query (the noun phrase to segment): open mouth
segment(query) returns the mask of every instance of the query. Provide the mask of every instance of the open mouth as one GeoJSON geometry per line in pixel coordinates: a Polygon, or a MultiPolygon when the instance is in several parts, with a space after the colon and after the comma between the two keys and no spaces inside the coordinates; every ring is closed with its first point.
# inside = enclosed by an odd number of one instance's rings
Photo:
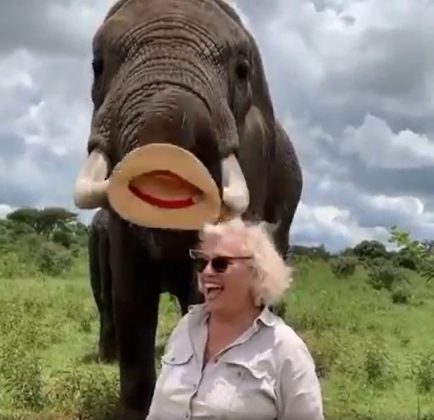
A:
{"type": "Polygon", "coordinates": [[[198,203],[202,191],[188,181],[173,172],[166,170],[159,170],[150,172],[133,178],[129,184],[129,190],[137,197],[143,201],[154,206],[164,209],[181,209],[190,207],[198,203]]]}
{"type": "Polygon", "coordinates": [[[210,283],[205,283],[204,286],[205,291],[205,295],[208,300],[212,300],[216,298],[221,294],[224,289],[223,286],[220,286],[216,284],[210,283]]]}

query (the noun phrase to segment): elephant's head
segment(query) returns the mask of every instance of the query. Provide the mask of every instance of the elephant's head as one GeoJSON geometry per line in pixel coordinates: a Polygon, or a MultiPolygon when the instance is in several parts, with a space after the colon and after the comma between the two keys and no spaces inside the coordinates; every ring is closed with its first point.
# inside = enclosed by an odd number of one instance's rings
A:
{"type": "Polygon", "coordinates": [[[134,148],[151,143],[172,142],[194,153],[210,172],[220,191],[223,203],[235,213],[243,213],[253,202],[248,189],[240,150],[262,148],[256,169],[254,161],[251,166],[261,177],[260,163],[271,154],[272,144],[249,145],[250,138],[260,132],[274,133],[274,116],[258,48],[232,8],[224,0],[120,0],[112,7],[93,39],[93,63],[94,79],[91,93],[94,108],[88,147],[88,157],[78,177],[74,192],[75,204],[80,208],[95,208],[105,204],[109,176],[115,165],[134,148]]]}

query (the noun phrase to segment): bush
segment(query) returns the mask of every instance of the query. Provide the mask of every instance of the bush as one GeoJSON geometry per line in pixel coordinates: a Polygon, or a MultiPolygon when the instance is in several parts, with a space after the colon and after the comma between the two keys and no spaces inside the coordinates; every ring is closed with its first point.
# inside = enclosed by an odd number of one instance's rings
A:
{"type": "Polygon", "coordinates": [[[324,378],[330,373],[339,355],[339,348],[336,344],[336,339],[333,333],[327,334],[317,334],[314,332],[303,332],[301,335],[310,351],[315,364],[316,375],[320,378],[324,378]]]}
{"type": "Polygon", "coordinates": [[[356,245],[353,251],[358,258],[362,260],[371,260],[375,258],[388,258],[388,253],[384,245],[378,241],[374,240],[369,241],[365,240],[360,243],[356,245]]]}
{"type": "Polygon", "coordinates": [[[42,245],[36,255],[36,262],[39,270],[44,274],[52,276],[57,276],[67,271],[72,267],[73,261],[72,254],[68,251],[61,248],[53,243],[48,242],[43,244],[42,245]]]}
{"type": "Polygon", "coordinates": [[[310,268],[312,264],[312,260],[310,257],[303,255],[295,255],[292,260],[292,266],[294,267],[295,271],[294,273],[296,277],[302,278],[306,277],[309,273],[310,268]]]}
{"type": "Polygon", "coordinates": [[[409,287],[403,284],[394,288],[394,289],[391,294],[393,303],[402,304],[408,304],[411,298],[411,292],[409,287]]]}
{"type": "Polygon", "coordinates": [[[394,259],[395,263],[398,267],[407,268],[407,269],[415,271],[417,268],[416,260],[409,250],[406,247],[398,252],[394,259]]]}
{"type": "Polygon", "coordinates": [[[41,361],[38,355],[32,350],[27,350],[24,344],[19,336],[12,336],[10,339],[6,340],[0,348],[0,373],[4,382],[4,389],[9,396],[15,409],[20,409],[36,411],[41,410],[45,403],[43,388],[41,361]]]}
{"type": "Polygon", "coordinates": [[[379,343],[372,343],[365,351],[364,369],[367,382],[377,387],[385,388],[387,384],[393,381],[394,377],[392,373],[392,368],[387,350],[384,346],[379,343]]]}
{"type": "Polygon", "coordinates": [[[76,418],[83,420],[88,420],[107,419],[113,411],[118,398],[118,382],[116,373],[105,369],[103,367],[90,365],[85,367],[72,366],[60,372],[56,372],[53,378],[55,378],[53,387],[49,390],[49,396],[53,405],[59,407],[66,412],[70,412],[76,418]]]}
{"type": "Polygon", "coordinates": [[[393,266],[389,261],[385,260],[378,260],[370,267],[368,275],[368,282],[374,289],[379,290],[384,288],[391,291],[394,285],[398,284],[402,284],[407,281],[402,271],[398,268],[393,266]]]}
{"type": "Polygon", "coordinates": [[[356,261],[354,258],[346,257],[340,257],[331,261],[331,269],[334,275],[338,278],[347,278],[351,276],[355,273],[356,267],[356,261]]]}
{"type": "Polygon", "coordinates": [[[418,392],[423,393],[429,393],[434,391],[434,353],[432,354],[422,355],[419,359],[415,364],[413,371],[414,379],[415,379],[418,392]]]}
{"type": "Polygon", "coordinates": [[[31,272],[33,268],[26,266],[23,261],[23,258],[21,258],[14,252],[7,252],[0,256],[0,278],[7,278],[9,279],[23,277],[31,272]]]}
{"type": "Polygon", "coordinates": [[[72,246],[73,242],[73,238],[71,234],[67,232],[63,231],[55,231],[52,236],[52,240],[53,242],[62,246],[68,249],[72,246]]]}

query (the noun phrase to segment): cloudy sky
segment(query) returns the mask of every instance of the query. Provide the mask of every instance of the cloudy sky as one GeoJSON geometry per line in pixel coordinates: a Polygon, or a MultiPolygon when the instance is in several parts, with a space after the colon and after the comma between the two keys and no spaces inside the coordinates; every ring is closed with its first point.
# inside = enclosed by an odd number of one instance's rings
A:
{"type": "MultiPolygon", "coordinates": [[[[261,1],[237,0],[237,8],[258,41],[263,56],[277,115],[284,123],[300,156],[305,181],[302,199],[292,228],[292,242],[315,245],[324,243],[331,251],[352,246],[364,239],[388,240],[388,227],[395,224],[409,230],[418,238],[434,238],[434,48],[434,2],[430,0],[296,0],[265,0],[261,1]]],[[[110,0],[19,0],[2,3],[0,11],[0,216],[19,206],[64,206],[75,210],[71,198],[72,187],[79,165],[85,154],[91,109],[89,90],[91,82],[90,49],[91,38],[107,10],[110,0]]],[[[79,213],[85,222],[92,214],[87,211],[79,213]]]]}

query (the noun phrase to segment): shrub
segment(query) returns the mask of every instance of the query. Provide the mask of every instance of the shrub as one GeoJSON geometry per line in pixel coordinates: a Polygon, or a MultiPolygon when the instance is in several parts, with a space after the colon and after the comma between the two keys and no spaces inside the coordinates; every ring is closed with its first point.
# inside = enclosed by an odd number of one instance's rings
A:
{"type": "Polygon", "coordinates": [[[331,261],[331,269],[334,275],[338,278],[347,278],[351,276],[355,273],[356,267],[356,261],[354,258],[346,257],[340,257],[331,261]]]}
{"type": "Polygon", "coordinates": [[[54,384],[50,390],[49,394],[52,404],[71,414],[76,418],[83,420],[92,419],[96,420],[109,418],[110,414],[113,413],[118,396],[117,390],[118,386],[117,376],[115,372],[107,370],[100,366],[89,365],[84,367],[70,367],[60,372],[56,372],[53,376],[54,380],[54,384]]]}
{"type": "Polygon", "coordinates": [[[356,245],[353,251],[358,258],[362,260],[371,260],[374,258],[388,258],[388,253],[385,247],[381,242],[374,240],[369,241],[365,240],[356,245]]]}
{"type": "Polygon", "coordinates": [[[413,374],[416,384],[418,392],[423,393],[431,393],[434,389],[434,353],[420,356],[418,360],[415,364],[413,370],[413,374]]]}
{"type": "Polygon", "coordinates": [[[294,255],[293,259],[292,260],[292,264],[295,270],[294,275],[302,278],[307,276],[312,263],[312,259],[310,257],[303,255],[294,255]]]}
{"type": "Polygon", "coordinates": [[[73,242],[73,238],[71,234],[65,231],[60,230],[58,231],[53,232],[52,239],[53,242],[62,246],[69,249],[72,246],[73,242]]]}
{"type": "Polygon", "coordinates": [[[47,242],[42,245],[38,251],[36,257],[37,265],[41,273],[51,276],[57,276],[67,271],[72,267],[73,261],[72,254],[66,250],[63,249],[53,243],[47,242]]]}
{"type": "Polygon", "coordinates": [[[403,284],[406,280],[406,279],[402,271],[398,268],[393,266],[389,261],[383,260],[384,261],[378,260],[370,267],[368,275],[368,283],[375,289],[379,290],[384,288],[390,291],[395,284],[403,284]]]}
{"type": "Polygon", "coordinates": [[[402,304],[408,304],[411,298],[411,292],[410,288],[406,285],[405,284],[401,284],[401,285],[396,286],[392,291],[391,295],[393,303],[402,304]]]}
{"type": "Polygon", "coordinates": [[[339,355],[339,351],[335,338],[333,334],[317,334],[310,332],[306,332],[301,334],[310,352],[315,363],[316,373],[319,378],[324,378],[331,370],[339,355]]]}
{"type": "Polygon", "coordinates": [[[394,259],[395,260],[395,264],[399,267],[406,268],[410,270],[415,270],[417,269],[417,265],[415,257],[412,254],[408,248],[402,248],[397,254],[394,259]]]}
{"type": "Polygon", "coordinates": [[[367,382],[378,387],[384,388],[386,384],[392,381],[394,377],[391,370],[391,365],[387,349],[379,343],[371,343],[367,348],[365,352],[364,367],[367,382]]]}
{"type": "Polygon", "coordinates": [[[31,267],[26,267],[26,264],[24,264],[23,259],[18,256],[16,252],[7,252],[0,256],[0,278],[6,278],[10,279],[23,277],[31,271],[32,271],[31,267]]]}
{"type": "Polygon", "coordinates": [[[33,350],[26,350],[25,345],[21,342],[19,336],[13,336],[13,338],[6,340],[1,347],[0,358],[0,373],[3,378],[4,385],[4,389],[9,396],[15,409],[20,409],[38,411],[43,408],[45,403],[43,389],[43,382],[41,372],[41,362],[39,357],[33,350]]]}

